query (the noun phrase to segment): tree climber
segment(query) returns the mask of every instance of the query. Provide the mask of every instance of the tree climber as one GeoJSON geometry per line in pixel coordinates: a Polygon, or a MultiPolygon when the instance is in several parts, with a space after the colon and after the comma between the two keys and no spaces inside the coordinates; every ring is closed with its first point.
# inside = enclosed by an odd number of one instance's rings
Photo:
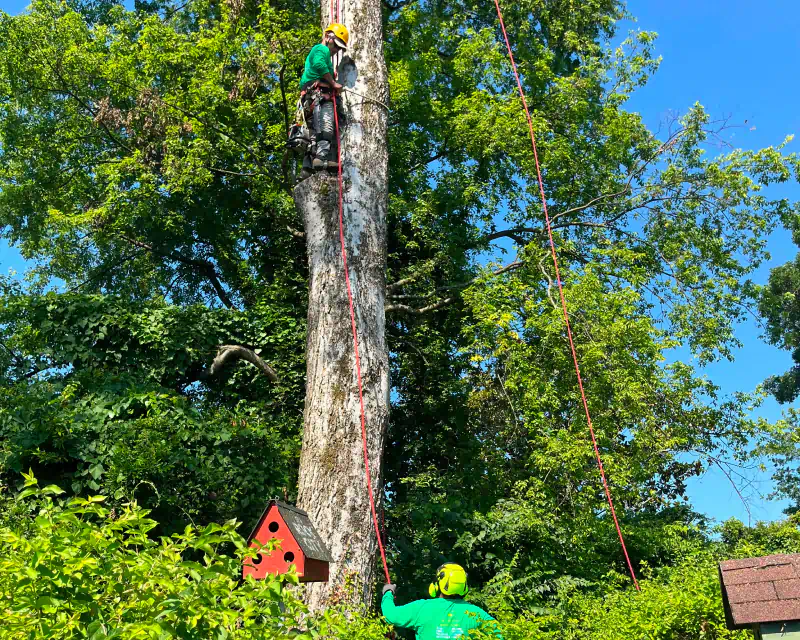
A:
{"type": "Polygon", "coordinates": [[[303,161],[302,178],[310,176],[312,170],[337,169],[336,153],[331,153],[332,145],[335,141],[334,100],[342,87],[334,78],[332,56],[341,51],[346,51],[350,33],[344,25],[334,22],[325,29],[322,42],[312,47],[305,61],[305,68],[300,82],[302,118],[310,121],[314,139],[306,152],[303,161]]]}
{"type": "Polygon", "coordinates": [[[435,581],[429,585],[429,594],[432,600],[418,600],[403,606],[396,606],[394,600],[396,584],[384,584],[381,605],[382,613],[387,621],[397,627],[414,629],[418,640],[438,640],[466,638],[470,630],[476,629],[490,621],[495,628],[494,633],[498,639],[502,640],[494,618],[481,608],[465,602],[463,598],[468,592],[467,576],[465,571],[459,564],[447,563],[440,566],[436,572],[435,581]]]}

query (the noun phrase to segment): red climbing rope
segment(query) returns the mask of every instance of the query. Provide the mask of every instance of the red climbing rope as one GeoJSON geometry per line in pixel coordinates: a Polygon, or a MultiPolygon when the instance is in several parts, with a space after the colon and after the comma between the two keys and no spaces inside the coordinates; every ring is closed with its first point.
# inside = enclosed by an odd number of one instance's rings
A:
{"type": "MultiPolygon", "coordinates": [[[[387,584],[391,582],[384,546],[379,526],[371,477],[369,462],[365,412],[363,394],[363,387],[355,311],[348,267],[343,218],[343,183],[341,153],[341,145],[336,95],[334,95],[334,116],[337,146],[338,184],[338,206],[339,232],[346,287],[348,298],[354,349],[359,400],[362,443],[366,480],[372,518],[387,584]]],[[[336,0],[336,12],[337,22],[341,19],[340,15],[339,0],[336,0]]],[[[331,0],[331,23],[333,18],[334,0],[331,0]]]]}
{"type": "Polygon", "coordinates": [[[629,571],[637,591],[640,589],[625,543],[615,510],[609,486],[606,477],[591,418],[581,376],[578,359],[575,347],[560,275],[559,267],[543,183],[534,130],[530,113],[512,51],[499,2],[499,0],[494,1],[507,48],[509,57],[525,112],[529,130],[535,162],[539,187],[548,234],[549,240],[566,328],[584,409],[598,466],[608,503],[629,571]]]}

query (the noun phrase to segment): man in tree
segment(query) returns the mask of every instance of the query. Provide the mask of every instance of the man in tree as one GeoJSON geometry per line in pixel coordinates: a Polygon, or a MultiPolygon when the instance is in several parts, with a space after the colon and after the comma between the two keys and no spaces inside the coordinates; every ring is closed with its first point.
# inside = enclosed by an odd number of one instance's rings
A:
{"type": "MultiPolygon", "coordinates": [[[[429,587],[430,600],[418,600],[397,608],[394,601],[396,584],[384,584],[381,606],[382,613],[388,622],[398,627],[415,629],[417,640],[432,640],[455,639],[466,637],[470,630],[477,629],[489,621],[494,622],[494,618],[481,608],[465,602],[463,598],[469,591],[466,572],[459,564],[445,563],[437,569],[435,578],[429,587]]],[[[502,639],[499,631],[495,631],[496,637],[502,639]]]]}
{"type": "Polygon", "coordinates": [[[312,47],[305,61],[304,72],[300,80],[302,108],[311,119],[313,134],[313,142],[303,161],[303,177],[309,177],[312,170],[337,169],[337,164],[331,152],[332,143],[335,138],[334,105],[335,93],[343,88],[334,78],[332,56],[341,51],[346,51],[350,33],[344,25],[334,22],[325,29],[322,43],[312,47]]]}

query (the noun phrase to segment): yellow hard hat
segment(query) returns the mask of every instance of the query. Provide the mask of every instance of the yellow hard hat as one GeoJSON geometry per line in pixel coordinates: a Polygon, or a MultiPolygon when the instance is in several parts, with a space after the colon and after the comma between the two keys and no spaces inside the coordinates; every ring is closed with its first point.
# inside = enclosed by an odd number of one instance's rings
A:
{"type": "Polygon", "coordinates": [[[325,29],[325,33],[332,32],[336,38],[337,45],[342,49],[346,51],[349,40],[349,33],[347,28],[343,24],[337,23],[332,23],[325,29]]]}
{"type": "Polygon", "coordinates": [[[442,565],[437,569],[435,581],[429,585],[429,594],[431,598],[435,598],[442,594],[446,596],[466,596],[469,591],[467,580],[467,575],[462,566],[452,563],[447,563],[442,565]]]}

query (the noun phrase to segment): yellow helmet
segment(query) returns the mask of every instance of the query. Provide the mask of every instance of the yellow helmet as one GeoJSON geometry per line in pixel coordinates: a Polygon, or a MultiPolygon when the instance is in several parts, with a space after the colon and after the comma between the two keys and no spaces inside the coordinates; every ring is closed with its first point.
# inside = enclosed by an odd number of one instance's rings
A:
{"type": "Polygon", "coordinates": [[[452,563],[446,563],[437,568],[435,582],[429,585],[429,597],[436,598],[440,593],[446,596],[466,596],[469,590],[467,582],[467,575],[464,569],[460,565],[452,563]]]}
{"type": "Polygon", "coordinates": [[[336,38],[337,45],[342,49],[346,51],[349,40],[349,31],[343,24],[337,23],[332,23],[326,28],[324,33],[332,32],[336,38]]]}

